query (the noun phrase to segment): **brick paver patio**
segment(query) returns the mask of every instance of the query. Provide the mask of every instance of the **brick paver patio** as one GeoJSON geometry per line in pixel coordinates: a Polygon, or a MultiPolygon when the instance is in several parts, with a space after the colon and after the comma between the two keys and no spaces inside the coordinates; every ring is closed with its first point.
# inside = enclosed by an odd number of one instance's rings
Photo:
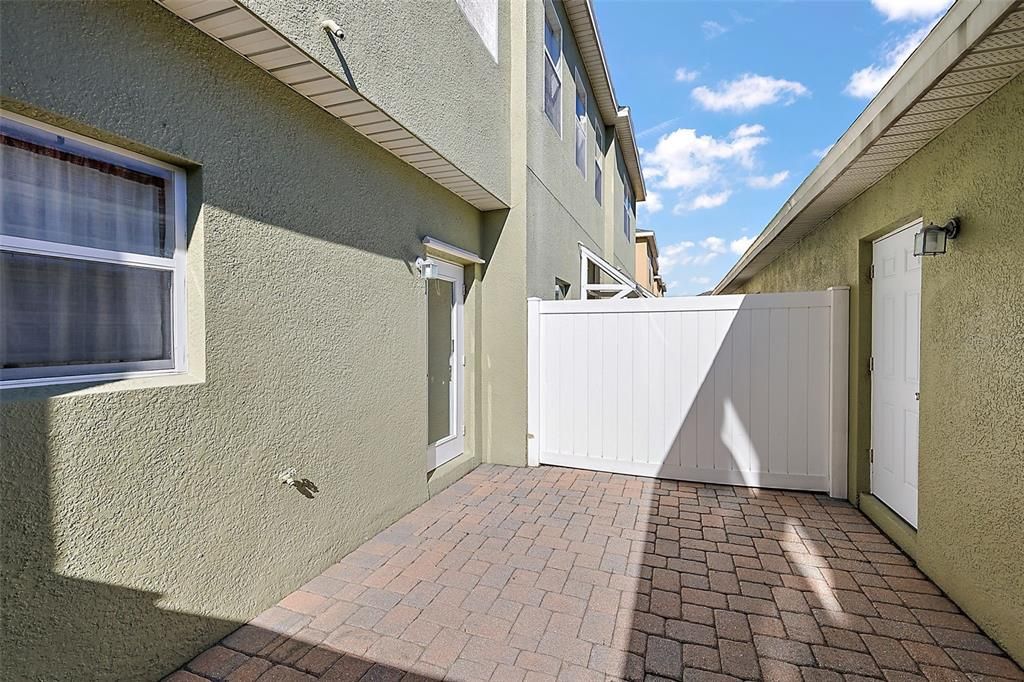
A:
{"type": "Polygon", "coordinates": [[[547,467],[532,469],[483,466],[384,531],[168,678],[176,682],[195,680],[589,680],[935,680],[1024,679],[1022,671],[852,506],[819,495],[673,482],[547,467]]]}

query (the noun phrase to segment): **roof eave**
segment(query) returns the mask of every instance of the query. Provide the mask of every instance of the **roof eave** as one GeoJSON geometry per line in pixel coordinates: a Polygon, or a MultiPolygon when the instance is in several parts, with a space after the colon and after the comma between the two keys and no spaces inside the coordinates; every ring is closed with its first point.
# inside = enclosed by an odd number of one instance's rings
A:
{"type": "MultiPolygon", "coordinates": [[[[785,203],[740,259],[714,288],[713,294],[729,293],[777,258],[781,251],[772,256],[759,258],[776,239],[821,196],[841,179],[843,173],[870,151],[871,146],[898,123],[903,116],[964,58],[967,53],[1005,16],[1017,6],[1019,0],[958,0],[834,145],[785,203]]],[[[858,188],[853,194],[806,230],[806,235],[885,176],[890,169],[858,188]]],[[[958,118],[950,120],[931,137],[921,142],[921,147],[954,123],[958,118]]],[[[913,155],[918,149],[891,164],[893,169],[913,155]]]]}
{"type": "Polygon", "coordinates": [[[628,108],[620,106],[615,94],[591,0],[564,0],[567,15],[580,52],[581,57],[598,105],[598,111],[604,123],[614,127],[636,200],[645,201],[646,190],[631,117],[628,108]]]}

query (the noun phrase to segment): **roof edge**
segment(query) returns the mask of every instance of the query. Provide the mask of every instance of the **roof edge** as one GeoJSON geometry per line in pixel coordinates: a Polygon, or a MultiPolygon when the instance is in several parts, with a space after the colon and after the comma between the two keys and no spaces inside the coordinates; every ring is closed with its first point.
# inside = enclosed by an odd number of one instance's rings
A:
{"type": "MultiPolygon", "coordinates": [[[[734,281],[742,274],[751,276],[776,260],[778,255],[751,271],[751,265],[755,258],[856,161],[864,152],[941,78],[1008,12],[1016,6],[1018,0],[957,0],[926,37],[787,200],[738,261],[712,290],[713,294],[731,293],[734,281]]],[[[856,200],[856,196],[840,206],[836,211],[856,200]]]]}
{"type": "Polygon", "coordinates": [[[616,137],[623,149],[623,157],[629,173],[635,199],[640,202],[646,200],[646,190],[631,116],[628,107],[620,106],[617,99],[591,0],[562,0],[567,10],[579,8],[583,10],[583,20],[574,19],[577,13],[569,12],[572,31],[578,42],[580,37],[588,37],[593,40],[596,51],[596,57],[591,59],[581,55],[584,68],[593,85],[595,80],[608,92],[610,105],[600,106],[600,96],[598,109],[604,124],[614,126],[616,137]]]}

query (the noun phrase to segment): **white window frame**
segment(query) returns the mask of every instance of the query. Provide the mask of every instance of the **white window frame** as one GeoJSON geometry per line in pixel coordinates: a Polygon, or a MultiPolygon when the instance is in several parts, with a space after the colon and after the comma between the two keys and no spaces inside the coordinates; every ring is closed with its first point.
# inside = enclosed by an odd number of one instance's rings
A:
{"type": "Polygon", "coordinates": [[[157,369],[146,369],[159,361],[148,361],[67,366],[43,366],[36,369],[40,376],[0,380],[0,389],[88,382],[101,382],[129,378],[183,373],[187,371],[186,256],[187,191],[185,171],[179,167],[0,109],[0,118],[13,123],[15,127],[30,128],[33,135],[46,139],[76,154],[115,163],[144,172],[160,169],[169,173],[171,186],[166,196],[169,204],[167,215],[173,220],[174,250],[167,258],[0,234],[0,251],[59,257],[168,271],[172,272],[171,312],[172,336],[171,366],[157,369]]]}
{"type": "Polygon", "coordinates": [[[587,128],[589,120],[588,113],[588,99],[586,90],[577,68],[574,73],[575,96],[574,103],[575,132],[574,141],[574,163],[585,180],[587,176],[587,128]],[[577,156],[577,151],[582,144],[583,155],[582,164],[577,156]],[[582,99],[583,109],[582,116],[575,111],[582,99]]]}
{"type": "Polygon", "coordinates": [[[543,50],[546,63],[551,65],[554,75],[558,79],[559,89],[557,125],[548,117],[546,109],[547,92],[546,81],[546,73],[542,73],[542,90],[541,107],[542,113],[556,131],[561,140],[563,135],[563,88],[564,84],[561,72],[561,66],[564,53],[563,32],[555,9],[551,3],[547,1],[544,4],[544,18],[545,24],[542,35],[543,50]],[[549,24],[557,35],[559,46],[559,53],[557,62],[548,50],[546,38],[546,31],[549,24]]]}
{"type": "Polygon", "coordinates": [[[603,206],[603,189],[604,179],[603,158],[599,153],[595,155],[595,164],[594,187],[595,200],[599,206],[603,206]]]}

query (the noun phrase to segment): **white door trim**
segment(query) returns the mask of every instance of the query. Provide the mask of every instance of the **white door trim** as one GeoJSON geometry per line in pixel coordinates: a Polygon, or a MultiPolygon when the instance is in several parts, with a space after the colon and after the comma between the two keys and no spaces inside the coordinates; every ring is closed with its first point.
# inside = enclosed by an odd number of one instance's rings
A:
{"type": "Polygon", "coordinates": [[[924,221],[919,219],[872,242],[871,406],[871,453],[870,476],[871,493],[916,529],[918,523],[918,475],[920,348],[921,306],[921,261],[913,253],[913,236],[924,221]]]}
{"type": "MultiPolygon", "coordinates": [[[[453,294],[452,337],[453,341],[450,359],[452,369],[449,398],[450,432],[446,437],[427,445],[427,472],[434,469],[464,452],[464,287],[464,272],[462,266],[436,258],[430,258],[438,267],[438,278],[452,283],[453,294]]],[[[431,286],[431,280],[426,280],[426,287],[431,286]]]]}

